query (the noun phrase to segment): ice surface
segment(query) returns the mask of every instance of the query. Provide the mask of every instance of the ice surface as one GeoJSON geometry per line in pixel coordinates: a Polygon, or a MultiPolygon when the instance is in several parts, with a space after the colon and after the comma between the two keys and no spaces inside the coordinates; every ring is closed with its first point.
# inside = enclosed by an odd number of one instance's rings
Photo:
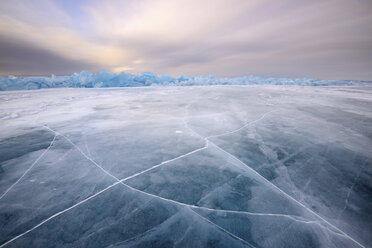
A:
{"type": "Polygon", "coordinates": [[[145,72],[138,74],[132,74],[123,72],[119,74],[111,73],[103,70],[96,75],[88,71],[84,71],[68,76],[57,76],[53,75],[50,77],[18,77],[12,76],[4,77],[0,77],[0,91],[9,90],[21,90],[47,88],[60,88],[64,87],[77,88],[93,88],[116,87],[132,87],[156,85],[176,85],[180,86],[203,85],[255,85],[259,84],[284,85],[313,85],[311,86],[341,85],[370,84],[368,82],[345,80],[346,81],[329,80],[309,79],[305,78],[301,79],[281,78],[263,78],[251,76],[247,77],[223,78],[217,78],[213,76],[180,76],[175,78],[165,74],[159,76],[150,72],[145,72]]]}
{"type": "Polygon", "coordinates": [[[0,93],[0,239],[0,247],[328,247],[370,247],[372,228],[372,87],[367,85],[320,87],[296,86],[249,85],[250,86],[166,87],[119,88],[113,89],[49,89],[34,91],[9,91],[0,93]]]}

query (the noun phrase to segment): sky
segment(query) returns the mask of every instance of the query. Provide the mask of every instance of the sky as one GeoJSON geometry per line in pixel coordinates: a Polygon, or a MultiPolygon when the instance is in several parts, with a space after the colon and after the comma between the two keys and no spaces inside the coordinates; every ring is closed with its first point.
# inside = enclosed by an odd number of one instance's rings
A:
{"type": "Polygon", "coordinates": [[[13,0],[0,2],[0,75],[67,75],[84,70],[98,72],[102,69],[117,73],[122,71],[132,73],[150,71],[159,74],[166,73],[173,76],[184,75],[214,75],[218,77],[248,76],[335,79],[372,80],[372,0],[177,0],[13,0]]]}

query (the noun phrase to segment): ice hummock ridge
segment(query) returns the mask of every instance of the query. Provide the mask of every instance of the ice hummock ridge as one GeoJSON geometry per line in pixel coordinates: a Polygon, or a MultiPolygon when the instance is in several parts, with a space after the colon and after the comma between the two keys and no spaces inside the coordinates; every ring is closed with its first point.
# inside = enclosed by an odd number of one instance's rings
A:
{"type": "Polygon", "coordinates": [[[157,85],[192,86],[193,85],[258,85],[262,84],[279,85],[291,85],[314,86],[341,85],[366,84],[369,82],[361,81],[341,80],[343,81],[331,80],[308,79],[306,78],[301,79],[281,78],[264,78],[253,76],[245,77],[223,78],[217,78],[213,76],[180,76],[176,78],[170,76],[166,74],[159,75],[149,72],[145,72],[138,74],[134,74],[122,72],[118,74],[112,73],[103,70],[96,74],[86,71],[84,71],[67,76],[35,77],[16,77],[14,76],[0,77],[0,91],[13,90],[42,89],[40,88],[94,88],[117,87],[133,87],[157,85]]]}

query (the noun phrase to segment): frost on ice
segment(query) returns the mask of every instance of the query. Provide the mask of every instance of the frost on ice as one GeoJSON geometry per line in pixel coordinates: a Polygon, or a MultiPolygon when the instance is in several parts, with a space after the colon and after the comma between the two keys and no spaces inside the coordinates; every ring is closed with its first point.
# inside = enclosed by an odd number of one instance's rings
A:
{"type": "MultiPolygon", "coordinates": [[[[7,91],[0,94],[0,247],[330,247],[368,247],[372,242],[372,154],[372,87],[367,85],[320,87],[302,87],[263,85],[220,87],[157,87],[98,89],[56,89],[32,91],[7,91]]],[[[94,86],[99,82],[109,82],[113,74],[103,73],[97,75],[82,73],[63,79],[57,77],[46,80],[45,85],[65,87],[61,82],[73,82],[75,87],[94,86]]],[[[111,81],[125,84],[139,76],[120,74],[125,79],[111,81]]],[[[141,74],[142,84],[160,77],[150,74],[141,74]]],[[[14,79],[20,88],[29,85],[26,79],[14,79]]]]}

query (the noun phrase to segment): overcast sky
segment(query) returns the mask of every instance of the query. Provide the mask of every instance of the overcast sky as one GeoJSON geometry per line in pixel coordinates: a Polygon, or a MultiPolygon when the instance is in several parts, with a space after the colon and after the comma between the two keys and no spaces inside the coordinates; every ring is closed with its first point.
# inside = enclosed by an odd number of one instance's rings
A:
{"type": "Polygon", "coordinates": [[[372,80],[372,0],[158,0],[114,0],[110,1],[96,0],[13,0],[0,2],[0,75],[64,75],[85,70],[96,72],[103,69],[114,72],[124,71],[133,73],[149,71],[159,74],[167,73],[176,77],[180,74],[191,75],[239,76],[252,75],[267,77],[302,77],[328,79],[349,79],[372,80]]]}

